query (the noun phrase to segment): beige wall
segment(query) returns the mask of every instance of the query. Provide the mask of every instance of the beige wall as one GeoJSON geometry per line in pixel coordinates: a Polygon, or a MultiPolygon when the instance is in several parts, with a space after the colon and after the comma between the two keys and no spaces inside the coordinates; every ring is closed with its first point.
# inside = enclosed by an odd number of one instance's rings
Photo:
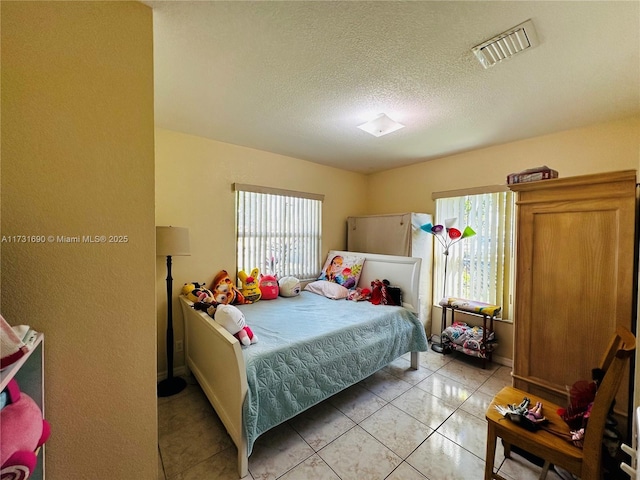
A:
{"type": "MultiPolygon", "coordinates": [[[[411,211],[434,212],[432,192],[504,183],[509,173],[540,165],[547,165],[559,171],[562,177],[617,170],[640,168],[640,119],[636,117],[487,148],[366,176],[319,166],[308,162],[160,129],[156,133],[156,224],[188,226],[191,230],[193,256],[189,257],[175,257],[173,263],[174,293],[178,295],[181,285],[187,281],[209,281],[219,269],[235,270],[234,219],[234,200],[231,184],[235,182],[261,184],[277,187],[325,194],[323,236],[323,250],[344,247],[346,217],[350,215],[392,213],[411,211]],[[203,218],[214,218],[214,224],[203,222],[203,218]]],[[[161,377],[166,371],[165,335],[166,323],[166,265],[160,257],[157,261],[158,331],[158,371],[161,377]]],[[[500,344],[495,354],[508,360],[512,358],[512,324],[497,322],[496,331],[500,344]]],[[[176,340],[183,339],[182,316],[178,305],[174,304],[176,340]]],[[[175,364],[179,367],[184,364],[182,354],[176,354],[175,364]]],[[[440,310],[434,306],[433,319],[441,319],[440,310]]],[[[434,321],[432,333],[437,333],[440,321],[434,321]]]]}
{"type": "Polygon", "coordinates": [[[45,333],[45,413],[52,426],[52,435],[46,446],[47,479],[153,479],[157,477],[156,348],[154,268],[154,164],[152,10],[138,2],[1,2],[2,79],[1,235],[81,236],[86,235],[128,235],[128,243],[1,243],[2,313],[12,324],[26,323],[45,333]]]}
{"type": "Polygon", "coordinates": [[[434,203],[431,197],[432,192],[443,191],[479,186],[505,184],[508,174],[544,164],[558,171],[561,177],[565,177],[610,171],[637,169],[640,165],[640,118],[636,117],[619,121],[594,125],[587,127],[472,151],[371,175],[369,177],[367,202],[372,212],[385,213],[400,211],[434,211],[434,203]]]}
{"type": "MultiPolygon", "coordinates": [[[[371,175],[369,179],[367,200],[371,213],[386,213],[400,211],[417,211],[434,212],[434,202],[431,197],[432,192],[506,183],[506,176],[510,173],[541,165],[546,165],[558,171],[561,177],[640,168],[640,118],[635,117],[619,121],[605,123],[478,150],[371,175]]],[[[497,323],[496,332],[500,344],[495,354],[511,360],[513,347],[511,323],[497,323]]],[[[434,307],[433,319],[441,319],[440,309],[434,307]]],[[[432,334],[439,330],[439,322],[434,321],[432,334]]]]}
{"type": "MultiPolygon", "coordinates": [[[[0,226],[2,235],[128,235],[127,244],[1,243],[1,313],[12,323],[25,322],[46,333],[46,413],[54,432],[47,445],[47,472],[50,478],[156,478],[157,458],[156,372],[164,370],[164,259],[154,257],[154,224],[182,225],[191,228],[193,256],[173,259],[176,290],[186,281],[208,281],[219,268],[235,269],[232,182],[252,183],[325,194],[322,251],[345,247],[345,220],[348,215],[433,210],[432,191],[504,182],[507,173],[545,163],[566,176],[639,167],[638,119],[614,122],[471,152],[366,177],[294,159],[163,130],[156,130],[156,213],[154,217],[152,22],[150,9],[136,2],[0,2],[2,46],[2,139],[0,226]],[[158,323],[158,362],[156,370],[156,318],[158,323]]],[[[177,340],[183,333],[178,321],[177,340]]]]}
{"type": "MultiPolygon", "coordinates": [[[[162,129],[156,129],[156,224],[189,227],[192,255],[188,257],[173,257],[172,276],[174,280],[174,294],[178,295],[183,283],[195,281],[209,283],[219,270],[225,269],[234,277],[236,270],[235,229],[235,198],[232,183],[254,184],[326,195],[323,203],[322,246],[323,257],[331,249],[342,249],[346,247],[346,216],[366,213],[366,176],[323,166],[301,160],[162,129]]],[[[166,372],[166,347],[165,343],[166,319],[166,260],[159,257],[156,261],[156,278],[158,305],[158,371],[161,376],[166,372]]],[[[174,332],[176,341],[183,339],[183,324],[178,302],[174,302],[174,332]]],[[[174,363],[177,368],[184,365],[183,353],[176,353],[174,363]]]]}

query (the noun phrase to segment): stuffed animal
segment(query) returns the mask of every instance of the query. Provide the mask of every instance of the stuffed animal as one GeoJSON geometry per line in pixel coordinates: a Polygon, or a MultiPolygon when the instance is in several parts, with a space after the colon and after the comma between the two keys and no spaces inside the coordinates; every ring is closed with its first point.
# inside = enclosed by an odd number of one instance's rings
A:
{"type": "Polygon", "coordinates": [[[384,305],[397,306],[401,305],[401,293],[399,287],[390,287],[390,282],[386,279],[382,280],[376,279],[371,282],[371,293],[370,302],[375,305],[383,304],[384,305]]]}
{"type": "Polygon", "coordinates": [[[254,343],[257,343],[258,339],[253,333],[249,326],[247,326],[244,314],[236,307],[232,305],[227,305],[221,304],[216,307],[213,317],[215,321],[221,325],[239,340],[243,345],[247,346],[254,343]]]}
{"type": "Polygon", "coordinates": [[[213,293],[202,284],[195,282],[184,284],[182,290],[182,294],[186,296],[189,300],[195,303],[198,302],[205,302],[209,303],[213,302],[213,293]]]}
{"type": "Polygon", "coordinates": [[[259,285],[262,295],[261,300],[267,300],[276,299],[279,294],[279,288],[278,281],[276,277],[272,275],[260,275],[259,285]]]}
{"type": "Polygon", "coordinates": [[[35,450],[46,442],[50,435],[50,424],[43,419],[41,410],[32,398],[25,394],[21,393],[18,384],[14,378],[7,384],[8,404],[0,412],[0,457],[0,478],[28,478],[36,467],[37,461],[35,450]]]}
{"type": "Polygon", "coordinates": [[[212,302],[196,302],[193,304],[193,308],[198,311],[204,311],[206,312],[210,307],[215,306],[212,302]]]}
{"type": "Polygon", "coordinates": [[[242,283],[242,287],[241,292],[247,300],[248,300],[252,303],[257,302],[261,297],[261,290],[258,283],[259,269],[255,267],[248,276],[244,270],[238,271],[238,277],[242,283]]]}
{"type": "Polygon", "coordinates": [[[357,301],[363,301],[371,299],[371,290],[367,288],[356,287],[355,289],[349,291],[347,298],[348,300],[357,301]]]}
{"type": "Polygon", "coordinates": [[[286,297],[291,297],[299,295],[301,289],[299,280],[296,278],[291,276],[287,276],[279,280],[279,292],[281,296],[286,297]]]}
{"type": "Polygon", "coordinates": [[[209,289],[212,293],[213,299],[212,303],[216,305],[221,304],[225,305],[250,303],[236,287],[230,278],[226,270],[221,270],[214,278],[209,289]]]}
{"type": "Polygon", "coordinates": [[[192,302],[197,301],[197,297],[191,295],[192,290],[193,291],[200,286],[200,284],[196,282],[191,282],[193,283],[185,283],[182,288],[181,293],[185,296],[192,302]]]}

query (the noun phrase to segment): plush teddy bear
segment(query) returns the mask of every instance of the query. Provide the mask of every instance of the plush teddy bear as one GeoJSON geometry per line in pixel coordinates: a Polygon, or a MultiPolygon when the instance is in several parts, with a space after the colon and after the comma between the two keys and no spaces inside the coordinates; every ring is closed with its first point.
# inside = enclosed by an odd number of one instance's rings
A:
{"type": "Polygon", "coordinates": [[[242,283],[242,287],[241,292],[247,300],[248,300],[252,303],[254,303],[261,299],[262,294],[258,283],[259,269],[255,267],[248,276],[244,270],[238,271],[238,277],[242,283]]]}
{"type": "Polygon", "coordinates": [[[239,340],[242,344],[247,346],[254,343],[257,343],[258,339],[257,337],[246,323],[245,316],[236,306],[221,304],[216,307],[212,316],[210,308],[209,314],[214,318],[214,320],[222,326],[239,340]]]}
{"type": "Polygon", "coordinates": [[[279,286],[278,281],[276,277],[272,275],[260,275],[259,286],[262,294],[261,299],[266,300],[276,299],[279,294],[279,286]]]}
{"type": "Polygon", "coordinates": [[[226,270],[221,270],[214,278],[209,289],[212,293],[213,299],[212,303],[216,305],[221,304],[243,304],[250,303],[237,288],[230,278],[226,270]]]}
{"type": "Polygon", "coordinates": [[[21,393],[18,384],[14,378],[8,384],[6,390],[9,402],[0,412],[0,469],[0,478],[28,478],[36,467],[37,461],[35,450],[46,442],[50,434],[50,424],[43,419],[41,410],[32,398],[25,394],[21,393]]]}

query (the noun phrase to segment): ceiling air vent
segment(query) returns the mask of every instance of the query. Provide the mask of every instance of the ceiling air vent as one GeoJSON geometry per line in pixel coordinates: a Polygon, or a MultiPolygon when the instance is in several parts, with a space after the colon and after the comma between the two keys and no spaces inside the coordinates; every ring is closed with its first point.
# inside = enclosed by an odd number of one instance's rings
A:
{"type": "Polygon", "coordinates": [[[515,55],[538,45],[537,35],[531,20],[528,20],[472,48],[472,50],[481,63],[485,68],[489,68],[497,63],[510,58],[515,55]]]}

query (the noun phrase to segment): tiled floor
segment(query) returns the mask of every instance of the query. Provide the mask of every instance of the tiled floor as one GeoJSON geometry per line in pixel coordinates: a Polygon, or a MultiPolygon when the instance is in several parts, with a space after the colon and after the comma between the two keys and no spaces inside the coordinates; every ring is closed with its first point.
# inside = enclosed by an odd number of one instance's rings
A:
{"type": "MultiPolygon", "coordinates": [[[[264,434],[257,440],[249,460],[249,479],[316,480],[378,479],[401,480],[425,479],[436,480],[452,479],[469,480],[483,479],[486,435],[485,411],[494,394],[510,382],[510,368],[493,364],[484,371],[476,360],[459,354],[443,355],[430,351],[421,353],[421,368],[416,371],[410,369],[408,355],[399,359],[370,377],[264,434]]],[[[189,387],[178,395],[158,400],[159,428],[159,479],[173,480],[238,479],[236,449],[194,378],[189,378],[189,387]]],[[[495,463],[500,466],[500,473],[508,479],[525,480],[538,478],[540,469],[517,455],[506,461],[499,441],[495,463]]],[[[547,480],[559,480],[559,476],[550,471],[547,480]]]]}

